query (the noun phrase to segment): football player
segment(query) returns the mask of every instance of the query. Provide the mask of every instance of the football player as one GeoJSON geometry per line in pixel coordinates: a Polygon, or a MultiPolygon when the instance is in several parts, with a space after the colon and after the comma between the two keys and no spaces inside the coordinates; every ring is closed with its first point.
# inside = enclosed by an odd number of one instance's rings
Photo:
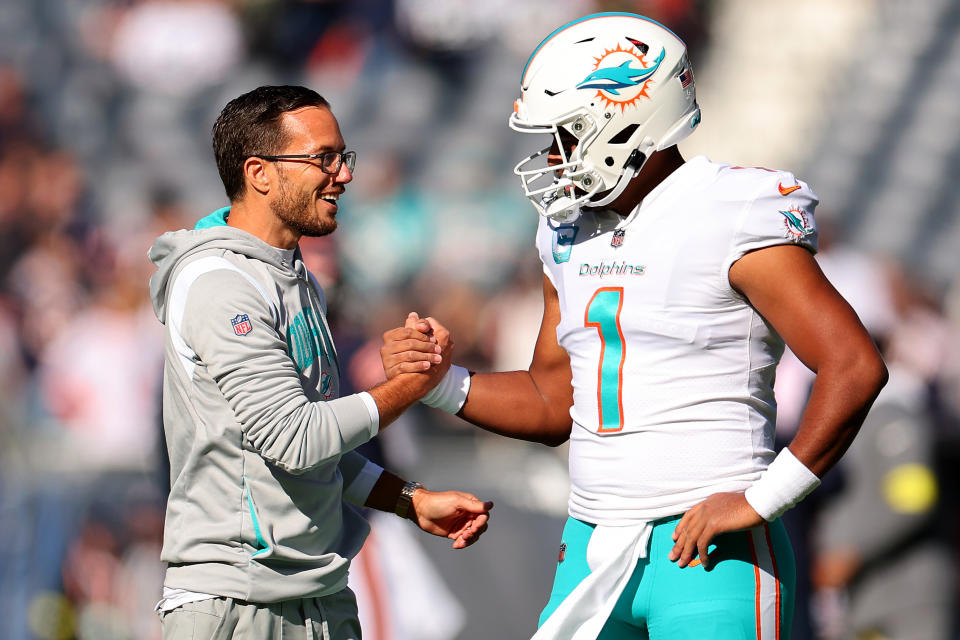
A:
{"type": "MultiPolygon", "coordinates": [[[[529,370],[483,374],[452,366],[425,401],[497,434],[555,445],[569,440],[570,508],[554,585],[535,638],[543,638],[784,638],[790,634],[795,570],[793,555],[780,515],[812,491],[849,445],[887,376],[883,361],[853,310],[828,282],[817,265],[816,194],[790,172],[733,166],[698,157],[685,160],[675,146],[701,122],[686,45],[666,27],[636,14],[607,13],[588,16],[555,30],[536,48],[521,74],[521,95],[508,122],[515,131],[548,135],[551,144],[516,165],[525,192],[541,216],[536,242],[543,265],[543,320],[529,370]],[[774,451],[774,371],[786,342],[817,377],[798,432],[786,449],[774,451]]],[[[411,314],[404,327],[386,333],[382,355],[388,376],[449,364],[452,343],[443,324],[411,314]],[[431,335],[445,347],[443,365],[430,365],[431,335]]]]}

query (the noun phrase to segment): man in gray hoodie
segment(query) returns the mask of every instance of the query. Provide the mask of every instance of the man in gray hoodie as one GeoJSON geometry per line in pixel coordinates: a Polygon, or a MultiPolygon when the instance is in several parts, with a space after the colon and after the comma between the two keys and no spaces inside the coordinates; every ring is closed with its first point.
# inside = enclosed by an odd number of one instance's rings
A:
{"type": "Polygon", "coordinates": [[[340,367],[326,317],[326,302],[321,287],[304,265],[297,243],[302,236],[321,236],[335,231],[338,200],[351,180],[357,154],[348,150],[327,101],[304,87],[260,87],[229,102],[213,127],[215,159],[231,205],[207,217],[193,230],[163,234],[149,251],[158,269],[149,284],[156,314],[166,328],[163,415],[171,468],[171,488],[166,513],[162,559],[168,564],[160,610],[165,639],[255,637],[360,639],[355,598],[347,586],[347,568],[367,536],[368,526],[353,505],[397,512],[430,533],[451,538],[456,549],[471,545],[486,529],[490,504],[463,492],[432,492],[382,469],[354,451],[430,390],[448,369],[437,346],[430,375],[402,375],[361,393],[339,397],[340,367]]]}

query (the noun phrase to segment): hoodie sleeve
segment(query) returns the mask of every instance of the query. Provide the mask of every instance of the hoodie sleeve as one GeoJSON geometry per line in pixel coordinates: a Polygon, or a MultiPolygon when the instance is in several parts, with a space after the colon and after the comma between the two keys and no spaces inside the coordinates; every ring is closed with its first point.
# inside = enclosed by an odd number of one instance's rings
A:
{"type": "Polygon", "coordinates": [[[178,327],[186,344],[195,354],[196,366],[205,368],[222,393],[248,440],[266,460],[290,473],[303,473],[330,459],[340,456],[369,440],[376,432],[376,424],[362,398],[356,394],[328,401],[311,402],[305,394],[293,362],[288,354],[285,341],[276,328],[275,309],[247,276],[238,270],[223,268],[202,273],[191,283],[184,297],[183,314],[178,327]]]}
{"type": "Polygon", "coordinates": [[[339,467],[343,480],[343,496],[345,500],[359,507],[363,507],[371,491],[383,472],[383,468],[363,456],[354,450],[344,455],[340,460],[339,467]]]}

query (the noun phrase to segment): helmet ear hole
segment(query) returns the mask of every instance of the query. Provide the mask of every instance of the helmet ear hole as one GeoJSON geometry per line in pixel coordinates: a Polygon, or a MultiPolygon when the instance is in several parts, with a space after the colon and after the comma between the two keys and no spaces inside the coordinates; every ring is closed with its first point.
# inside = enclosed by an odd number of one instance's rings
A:
{"type": "Polygon", "coordinates": [[[612,156],[608,156],[604,159],[604,163],[609,167],[611,167],[614,165],[615,161],[613,157],[612,156]]]}
{"type": "Polygon", "coordinates": [[[625,127],[613,137],[610,139],[609,144],[621,145],[628,142],[633,134],[639,127],[639,125],[633,122],[625,127]]]}

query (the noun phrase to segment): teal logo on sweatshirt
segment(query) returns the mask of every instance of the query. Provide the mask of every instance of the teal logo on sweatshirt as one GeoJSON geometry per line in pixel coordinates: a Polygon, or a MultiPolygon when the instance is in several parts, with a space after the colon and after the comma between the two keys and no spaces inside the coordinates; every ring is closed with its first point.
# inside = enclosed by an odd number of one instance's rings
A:
{"type": "Polygon", "coordinates": [[[295,316],[287,329],[286,337],[289,353],[301,373],[309,367],[322,356],[329,364],[333,364],[333,345],[324,325],[317,319],[311,309],[306,308],[295,316]]]}

